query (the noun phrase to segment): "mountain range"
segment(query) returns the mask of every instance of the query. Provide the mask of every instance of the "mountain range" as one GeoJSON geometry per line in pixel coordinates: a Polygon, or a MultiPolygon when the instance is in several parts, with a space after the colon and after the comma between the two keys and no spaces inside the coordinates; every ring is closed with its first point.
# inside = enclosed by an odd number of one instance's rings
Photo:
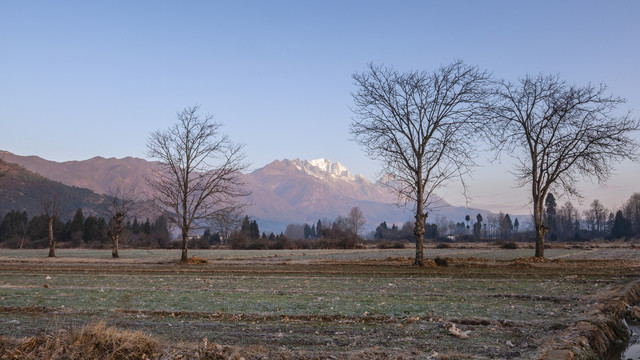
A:
{"type": "MultiPolygon", "coordinates": [[[[309,160],[285,160],[275,161],[261,168],[243,175],[243,180],[251,194],[248,199],[251,205],[246,210],[249,216],[257,220],[261,231],[282,232],[287,224],[315,223],[319,220],[333,220],[339,215],[346,216],[353,205],[361,208],[367,221],[365,228],[371,230],[383,221],[399,224],[412,219],[411,209],[394,205],[395,197],[381,184],[372,182],[360,175],[354,175],[339,163],[325,159],[309,160]]],[[[122,159],[97,157],[81,161],[55,162],[35,156],[22,156],[0,151],[0,157],[3,161],[20,165],[25,170],[56,183],[75,188],[89,188],[94,200],[87,200],[82,207],[90,207],[111,187],[117,185],[137,185],[141,192],[149,193],[145,178],[150,176],[154,163],[140,158],[127,157],[122,159]]],[[[462,221],[467,214],[488,213],[481,210],[452,206],[441,200],[437,213],[455,222],[462,221]]],[[[8,205],[18,207],[20,200],[10,200],[6,192],[14,191],[4,187],[0,189],[2,194],[0,212],[8,205]]],[[[97,214],[103,210],[96,210],[86,209],[97,214]]],[[[433,215],[430,220],[436,220],[433,215]]],[[[40,186],[35,183],[31,186],[40,186]]]]}

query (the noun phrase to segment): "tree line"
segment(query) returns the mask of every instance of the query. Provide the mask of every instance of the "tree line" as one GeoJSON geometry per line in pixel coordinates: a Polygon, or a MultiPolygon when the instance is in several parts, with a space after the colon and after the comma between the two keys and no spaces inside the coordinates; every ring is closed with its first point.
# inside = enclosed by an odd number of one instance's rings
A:
{"type": "MultiPolygon", "coordinates": [[[[634,193],[619,209],[609,210],[597,199],[592,201],[588,209],[581,212],[568,200],[561,205],[557,204],[554,194],[550,192],[545,199],[545,205],[542,214],[549,229],[545,237],[547,241],[586,241],[595,239],[622,240],[640,237],[640,193],[634,193]]],[[[488,214],[484,217],[478,213],[474,219],[469,215],[465,216],[464,221],[455,222],[439,215],[437,223],[424,223],[425,239],[433,241],[489,241],[493,240],[504,241],[535,241],[535,232],[532,227],[533,219],[523,227],[517,217],[513,219],[510,215],[501,212],[497,214],[488,214]]],[[[377,241],[414,241],[414,222],[407,221],[400,227],[393,223],[390,228],[386,222],[382,222],[369,237],[377,241]]]]}
{"type": "Polygon", "coordinates": [[[365,241],[361,236],[362,228],[366,221],[362,210],[357,206],[353,206],[347,216],[338,216],[335,220],[319,219],[314,224],[287,224],[285,231],[279,234],[260,232],[256,219],[252,220],[246,215],[232,227],[228,223],[223,226],[217,221],[213,229],[206,228],[203,235],[191,241],[191,247],[202,248],[218,245],[227,245],[234,249],[249,249],[253,250],[266,249],[353,249],[365,241]],[[220,230],[229,228],[234,229],[226,237],[221,234],[220,230]]]}
{"type": "MultiPolygon", "coordinates": [[[[91,214],[85,217],[83,210],[78,208],[73,217],[63,222],[58,216],[52,222],[52,234],[60,246],[68,247],[107,248],[111,246],[110,230],[114,225],[114,220],[91,214]]],[[[30,218],[26,211],[12,210],[5,214],[0,223],[0,246],[10,248],[44,248],[49,247],[49,217],[45,214],[35,215],[30,218]]],[[[148,218],[144,221],[140,221],[135,217],[125,222],[123,226],[122,244],[127,247],[146,248],[168,248],[172,247],[168,222],[166,216],[160,216],[152,221],[148,218]]]]}

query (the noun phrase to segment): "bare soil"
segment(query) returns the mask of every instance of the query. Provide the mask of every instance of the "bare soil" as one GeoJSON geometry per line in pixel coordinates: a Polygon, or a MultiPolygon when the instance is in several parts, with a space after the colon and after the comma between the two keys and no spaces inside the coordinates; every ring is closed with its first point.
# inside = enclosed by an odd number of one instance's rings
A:
{"type": "Polygon", "coordinates": [[[585,245],[578,248],[568,246],[548,250],[549,259],[542,261],[524,256],[529,249],[505,250],[487,244],[468,247],[459,244],[449,249],[426,249],[426,258],[447,258],[447,267],[430,266],[419,268],[411,265],[411,250],[303,251],[234,252],[227,250],[194,251],[198,264],[182,265],[177,263],[179,252],[121,251],[122,259],[113,260],[91,251],[59,251],[60,258],[49,259],[36,252],[3,250],[0,254],[0,352],[7,358],[23,345],[33,351],[47,347],[47,338],[76,339],[78,334],[99,324],[105,329],[139,332],[161,345],[145,350],[149,358],[313,358],[424,358],[535,359],[564,352],[569,334],[580,324],[597,322],[611,300],[640,280],[640,250],[627,244],[612,246],[585,245]],[[470,335],[466,340],[450,334],[452,324],[470,335]]]}

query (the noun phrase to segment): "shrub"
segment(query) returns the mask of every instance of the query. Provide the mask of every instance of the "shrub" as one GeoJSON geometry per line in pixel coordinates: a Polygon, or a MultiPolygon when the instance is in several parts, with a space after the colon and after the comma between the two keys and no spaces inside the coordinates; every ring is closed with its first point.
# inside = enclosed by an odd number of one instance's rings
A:
{"type": "Polygon", "coordinates": [[[446,258],[436,257],[434,260],[435,264],[441,267],[445,267],[448,266],[448,259],[446,258]]]}

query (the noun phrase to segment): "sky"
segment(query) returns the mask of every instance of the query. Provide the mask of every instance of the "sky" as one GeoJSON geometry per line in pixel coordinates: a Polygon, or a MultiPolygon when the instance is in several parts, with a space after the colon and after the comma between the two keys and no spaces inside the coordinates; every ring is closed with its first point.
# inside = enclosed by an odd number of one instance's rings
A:
{"type": "MultiPolygon", "coordinates": [[[[628,99],[620,113],[630,110],[635,117],[640,116],[640,21],[640,2],[636,1],[230,1],[0,1],[0,148],[20,155],[36,155],[54,161],[84,160],[94,157],[146,157],[146,145],[151,131],[165,129],[175,122],[178,111],[195,104],[224,124],[223,131],[235,142],[245,144],[245,152],[253,170],[279,159],[328,159],[340,162],[352,172],[374,181],[381,165],[369,158],[348,133],[355,88],[351,75],[365,70],[368,63],[392,66],[400,71],[431,70],[458,59],[491,72],[497,77],[514,81],[528,74],[558,74],[562,80],[578,85],[606,83],[611,94],[628,99]]],[[[516,187],[509,157],[490,164],[491,153],[481,152],[473,178],[468,179],[470,199],[465,199],[459,185],[451,185],[438,194],[452,204],[516,214],[530,214],[528,199],[529,189],[516,187]]],[[[623,162],[605,186],[587,180],[580,184],[584,197],[580,205],[576,199],[568,199],[583,210],[596,198],[614,210],[634,192],[638,191],[639,163],[623,162]]]]}

